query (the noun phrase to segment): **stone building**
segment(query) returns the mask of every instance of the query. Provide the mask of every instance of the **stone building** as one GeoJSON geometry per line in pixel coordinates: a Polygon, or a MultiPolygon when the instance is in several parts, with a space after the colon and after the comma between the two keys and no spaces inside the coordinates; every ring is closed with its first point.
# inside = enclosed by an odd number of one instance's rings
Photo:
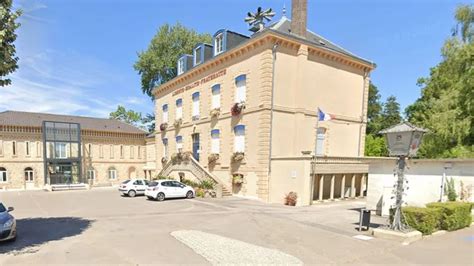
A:
{"type": "Polygon", "coordinates": [[[154,174],[154,150],[154,137],[147,136],[145,131],[117,120],[64,115],[10,111],[0,112],[0,189],[33,189],[68,186],[74,186],[79,187],[88,185],[97,186],[110,186],[129,178],[138,177],[151,178],[154,174]],[[147,161],[147,155],[152,157],[148,157],[151,161],[147,161]]]}
{"type": "Polygon", "coordinates": [[[367,116],[368,89],[370,80],[370,71],[374,69],[375,64],[348,51],[306,28],[307,9],[306,1],[294,0],[292,6],[292,21],[284,16],[278,21],[258,31],[250,37],[224,29],[217,31],[211,44],[196,44],[192,55],[184,55],[177,59],[178,76],[154,89],[157,130],[155,143],[157,154],[156,168],[162,175],[183,176],[195,179],[209,178],[222,185],[225,193],[261,199],[267,202],[283,202],[286,193],[293,191],[298,193],[298,205],[310,204],[314,201],[349,197],[364,196],[368,165],[359,159],[364,156],[364,144],[367,116]],[[326,112],[326,119],[319,119],[318,107],[326,112]]]}

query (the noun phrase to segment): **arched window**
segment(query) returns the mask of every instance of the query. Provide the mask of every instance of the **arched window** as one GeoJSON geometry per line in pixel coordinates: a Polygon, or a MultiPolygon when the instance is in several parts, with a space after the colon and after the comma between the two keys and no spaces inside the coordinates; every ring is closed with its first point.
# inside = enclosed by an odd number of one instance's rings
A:
{"type": "Polygon", "coordinates": [[[246,75],[243,74],[235,78],[235,87],[236,85],[235,92],[235,103],[242,103],[246,101],[246,75]]]}
{"type": "Polygon", "coordinates": [[[26,182],[33,182],[34,180],[34,173],[32,168],[30,167],[28,167],[24,169],[25,179],[26,182]]]}
{"type": "Polygon", "coordinates": [[[317,131],[317,136],[316,151],[316,155],[321,156],[325,155],[324,154],[325,143],[326,133],[326,129],[324,128],[318,128],[317,131]]]}
{"type": "Polygon", "coordinates": [[[234,127],[234,152],[245,152],[245,126],[243,125],[238,125],[234,127]]]}
{"type": "Polygon", "coordinates": [[[216,109],[220,108],[220,88],[220,84],[216,84],[211,87],[212,95],[212,101],[211,105],[212,109],[216,109]]]}
{"type": "Polygon", "coordinates": [[[116,171],[115,167],[111,167],[108,169],[108,173],[109,179],[113,180],[117,179],[117,169],[116,171]]]}
{"type": "Polygon", "coordinates": [[[163,138],[162,140],[163,146],[163,156],[164,158],[168,158],[168,140],[167,138],[163,138]]]}
{"type": "Polygon", "coordinates": [[[220,131],[217,129],[215,129],[211,131],[211,153],[218,154],[220,153],[220,131]]]}
{"type": "Polygon", "coordinates": [[[200,93],[198,92],[196,92],[192,94],[192,120],[196,120],[199,119],[200,111],[200,103],[199,101],[200,97],[200,93]]]}
{"type": "Polygon", "coordinates": [[[177,152],[180,152],[182,150],[183,146],[183,137],[181,136],[176,136],[176,144],[177,152]]]}
{"type": "Polygon", "coordinates": [[[0,182],[7,182],[7,171],[4,167],[0,167],[0,182]]]}
{"type": "Polygon", "coordinates": [[[96,179],[95,178],[95,172],[94,168],[90,167],[87,171],[87,179],[92,180],[96,179]]]}
{"type": "Polygon", "coordinates": [[[162,107],[162,123],[168,123],[168,104],[164,104],[162,107]]]}
{"type": "Polygon", "coordinates": [[[183,104],[183,100],[181,98],[176,100],[176,119],[182,119],[182,115],[183,113],[182,108],[183,104]]]}

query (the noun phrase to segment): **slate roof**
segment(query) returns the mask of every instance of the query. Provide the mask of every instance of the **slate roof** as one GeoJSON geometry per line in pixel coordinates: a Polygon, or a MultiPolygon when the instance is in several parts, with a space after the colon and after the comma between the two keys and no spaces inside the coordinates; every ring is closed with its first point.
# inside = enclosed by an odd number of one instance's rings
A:
{"type": "Polygon", "coordinates": [[[147,132],[141,129],[115,119],[109,119],[88,117],[42,113],[25,112],[17,111],[5,111],[0,113],[0,125],[23,126],[28,126],[41,127],[43,121],[68,122],[81,124],[81,129],[114,132],[131,133],[142,134],[146,134],[147,132]]]}
{"type": "Polygon", "coordinates": [[[299,36],[291,33],[291,20],[284,16],[278,21],[272,24],[262,31],[269,30],[277,32],[294,38],[303,39],[309,42],[314,45],[343,54],[364,62],[375,66],[375,63],[356,55],[332,42],[321,36],[307,29],[307,33],[305,38],[299,36]]]}

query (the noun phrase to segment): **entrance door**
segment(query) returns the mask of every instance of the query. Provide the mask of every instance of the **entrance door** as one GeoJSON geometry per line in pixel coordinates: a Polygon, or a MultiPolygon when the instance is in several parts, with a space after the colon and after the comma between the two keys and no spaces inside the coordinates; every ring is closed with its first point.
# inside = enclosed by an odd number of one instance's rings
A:
{"type": "Polygon", "coordinates": [[[24,171],[25,175],[25,189],[33,189],[35,186],[34,177],[34,173],[32,168],[30,167],[26,167],[24,171]]]}
{"type": "Polygon", "coordinates": [[[193,134],[192,133],[193,150],[193,156],[198,162],[199,160],[199,153],[200,145],[199,134],[197,133],[193,134]]]}

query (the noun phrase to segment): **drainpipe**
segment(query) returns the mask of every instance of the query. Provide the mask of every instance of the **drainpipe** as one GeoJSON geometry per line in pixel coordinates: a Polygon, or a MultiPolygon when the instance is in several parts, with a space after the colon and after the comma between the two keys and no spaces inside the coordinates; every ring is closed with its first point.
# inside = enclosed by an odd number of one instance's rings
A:
{"type": "MultiPolygon", "coordinates": [[[[368,94],[366,100],[365,93],[365,87],[367,83],[367,78],[369,77],[369,73],[366,69],[364,72],[363,96],[362,111],[361,122],[359,130],[358,152],[358,157],[361,157],[361,151],[362,133],[363,135],[362,131],[364,120],[364,111],[366,103],[367,100],[368,102],[368,94]]],[[[362,158],[364,155],[365,154],[362,154],[362,158]]],[[[365,146],[363,149],[365,150],[365,146]]],[[[369,85],[370,87],[370,84],[369,85]]]]}
{"type": "Polygon", "coordinates": [[[269,147],[269,153],[268,164],[269,162],[268,171],[268,175],[269,181],[268,179],[269,189],[269,201],[270,199],[270,185],[271,167],[272,147],[272,136],[273,128],[272,130],[273,124],[273,120],[274,102],[275,72],[276,52],[279,45],[278,43],[277,43],[273,45],[272,52],[272,84],[271,97],[271,101],[270,112],[271,110],[270,117],[270,126],[269,147]]]}

